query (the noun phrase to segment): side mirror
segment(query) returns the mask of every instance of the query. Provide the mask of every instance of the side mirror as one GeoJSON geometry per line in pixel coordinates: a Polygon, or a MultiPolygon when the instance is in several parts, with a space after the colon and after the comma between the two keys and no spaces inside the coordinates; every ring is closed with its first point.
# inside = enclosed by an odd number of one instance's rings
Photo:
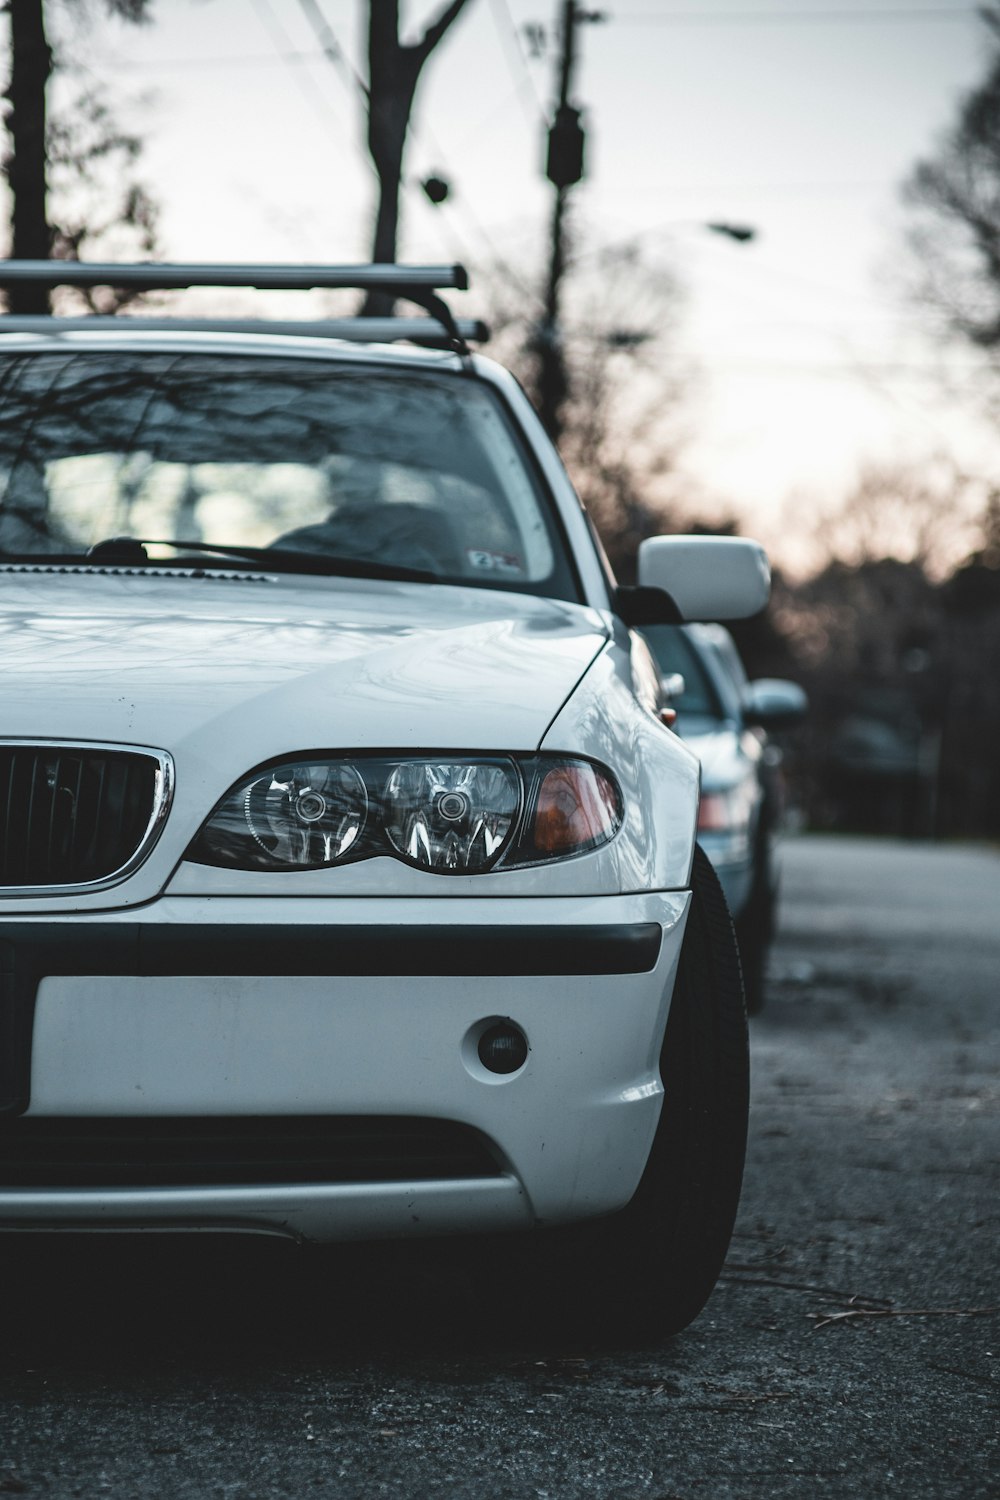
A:
{"type": "Polygon", "coordinates": [[[677,614],[683,621],[718,621],[745,618],[758,613],[766,606],[770,592],[770,568],[765,552],[759,543],[745,539],[728,537],[658,536],[643,541],[638,548],[638,581],[641,589],[657,589],[668,595],[676,607],[677,614]]]}
{"type": "Polygon", "coordinates": [[[805,716],[808,710],[808,699],[801,687],[789,681],[777,679],[758,679],[749,683],[745,692],[743,717],[745,722],[769,730],[785,728],[799,723],[805,716]]]}

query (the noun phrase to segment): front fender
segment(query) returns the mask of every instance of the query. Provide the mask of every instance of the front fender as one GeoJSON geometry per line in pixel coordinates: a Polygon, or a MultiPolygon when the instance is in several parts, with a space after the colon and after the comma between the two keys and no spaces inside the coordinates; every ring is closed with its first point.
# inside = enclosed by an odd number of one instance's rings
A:
{"type": "Polygon", "coordinates": [[[586,756],[609,766],[621,785],[625,806],[624,825],[613,842],[602,852],[606,864],[615,861],[613,884],[618,893],[679,889],[688,886],[696,832],[700,772],[698,758],[635,697],[629,653],[622,645],[611,641],[599,654],[547,732],[540,747],[542,751],[586,756]]]}

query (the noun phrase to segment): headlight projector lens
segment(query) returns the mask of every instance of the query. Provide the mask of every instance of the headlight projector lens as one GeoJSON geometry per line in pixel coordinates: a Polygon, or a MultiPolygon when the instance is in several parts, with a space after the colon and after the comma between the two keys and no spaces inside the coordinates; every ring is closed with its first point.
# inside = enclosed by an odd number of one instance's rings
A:
{"type": "Polygon", "coordinates": [[[332,863],[346,854],[358,838],[364,824],[367,810],[367,795],[362,778],[351,765],[330,762],[314,765],[281,766],[251,782],[243,794],[243,814],[247,831],[260,849],[285,866],[302,867],[332,863]]]}
{"type": "Polygon", "coordinates": [[[467,761],[449,763],[401,762],[391,774],[384,793],[384,827],[390,844],[401,855],[426,869],[459,872],[479,870],[491,866],[512,829],[520,804],[520,778],[512,763],[467,761]]]}

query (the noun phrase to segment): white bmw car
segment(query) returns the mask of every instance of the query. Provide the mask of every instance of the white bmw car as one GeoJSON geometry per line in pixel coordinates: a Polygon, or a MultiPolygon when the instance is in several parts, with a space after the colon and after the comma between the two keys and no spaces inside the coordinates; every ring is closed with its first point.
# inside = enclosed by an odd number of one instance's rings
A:
{"type": "MultiPolygon", "coordinates": [[[[464,349],[422,349],[214,325],[6,318],[0,334],[0,1229],[251,1230],[312,1240],[554,1228],[563,1288],[599,1275],[607,1303],[664,1331],[683,1327],[705,1303],[725,1254],[739,1193],[746,1127],[746,1031],[738,961],[725,902],[696,840],[699,762],[664,722],[659,674],[635,627],[658,620],[735,618],[765,605],[769,571],[757,544],[729,539],[655,538],[641,547],[638,589],[616,587],[573,489],[525,397],[506,371],[464,349]]],[[[333,270],[290,285],[442,284],[442,272],[333,270]]],[[[220,269],[145,267],[146,285],[222,284],[220,269]]],[[[62,266],[51,282],[101,271],[62,266]]]]}

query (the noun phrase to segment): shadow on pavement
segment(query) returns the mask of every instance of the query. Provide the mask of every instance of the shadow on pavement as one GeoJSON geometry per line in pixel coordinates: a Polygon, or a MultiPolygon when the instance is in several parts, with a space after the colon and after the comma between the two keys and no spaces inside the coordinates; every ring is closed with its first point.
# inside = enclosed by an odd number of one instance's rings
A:
{"type": "Polygon", "coordinates": [[[23,1369],[35,1363],[66,1368],[160,1369],[175,1362],[247,1365],[361,1359],[377,1354],[449,1355],[473,1350],[479,1355],[587,1342],[586,1316],[567,1327],[553,1313],[541,1288],[535,1291],[513,1266],[511,1239],[447,1239],[304,1248],[291,1242],[248,1235],[60,1235],[6,1235],[0,1244],[7,1296],[2,1362],[23,1369]]]}

